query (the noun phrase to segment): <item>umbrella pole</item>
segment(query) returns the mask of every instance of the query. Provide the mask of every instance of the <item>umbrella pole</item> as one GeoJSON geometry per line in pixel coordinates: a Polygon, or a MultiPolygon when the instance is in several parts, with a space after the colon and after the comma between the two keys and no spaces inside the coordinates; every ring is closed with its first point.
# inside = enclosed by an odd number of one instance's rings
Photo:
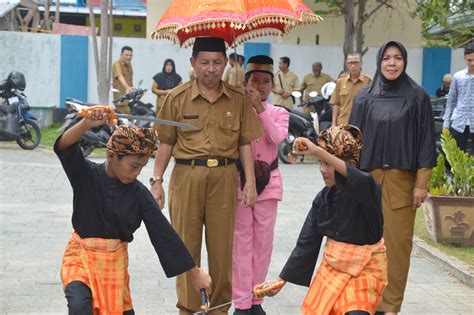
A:
{"type": "MultiPolygon", "coordinates": [[[[235,30],[236,29],[232,28],[233,35],[234,51],[235,56],[236,60],[235,59],[236,66],[240,66],[239,62],[238,61],[235,39],[235,30]]],[[[239,72],[237,68],[236,67],[236,72],[237,84],[240,85],[242,84],[239,77],[239,72]]]]}

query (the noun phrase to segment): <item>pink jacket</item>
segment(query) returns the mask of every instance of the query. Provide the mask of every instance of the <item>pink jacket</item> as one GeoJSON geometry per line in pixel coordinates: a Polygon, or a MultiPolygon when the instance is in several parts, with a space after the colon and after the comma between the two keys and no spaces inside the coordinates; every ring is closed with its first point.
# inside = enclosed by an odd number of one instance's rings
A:
{"type": "MultiPolygon", "coordinates": [[[[262,136],[251,143],[253,152],[254,159],[265,161],[270,165],[277,157],[278,147],[286,138],[288,134],[289,118],[289,114],[285,109],[272,105],[266,101],[263,104],[265,111],[257,115],[263,131],[262,136]]],[[[261,200],[274,199],[281,200],[283,193],[283,187],[281,174],[278,168],[271,172],[270,181],[261,194],[257,196],[257,201],[261,200]]],[[[239,182],[238,200],[242,200],[242,193],[239,182]]]]}

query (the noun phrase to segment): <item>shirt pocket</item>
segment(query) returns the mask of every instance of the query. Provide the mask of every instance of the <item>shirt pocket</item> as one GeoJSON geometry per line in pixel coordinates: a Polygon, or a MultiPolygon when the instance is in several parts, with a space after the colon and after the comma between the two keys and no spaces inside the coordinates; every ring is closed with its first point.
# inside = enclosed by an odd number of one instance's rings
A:
{"type": "Polygon", "coordinates": [[[234,119],[224,119],[219,122],[219,126],[218,130],[219,134],[216,135],[216,141],[219,146],[223,146],[227,148],[238,145],[238,142],[240,127],[239,121],[234,119]]]}
{"type": "Polygon", "coordinates": [[[346,102],[349,97],[349,89],[346,87],[342,87],[340,90],[339,94],[340,98],[340,105],[343,106],[344,106],[346,102]]]}
{"type": "Polygon", "coordinates": [[[178,128],[178,133],[182,138],[187,145],[191,145],[194,143],[201,143],[203,142],[205,137],[204,137],[202,133],[203,127],[204,124],[202,119],[183,119],[179,122],[188,124],[192,125],[197,129],[183,128],[178,128]]]}
{"type": "Polygon", "coordinates": [[[385,178],[387,181],[387,187],[389,191],[389,195],[390,205],[393,210],[404,208],[412,205],[413,199],[412,195],[415,183],[416,177],[416,173],[408,170],[391,169],[385,178]]]}

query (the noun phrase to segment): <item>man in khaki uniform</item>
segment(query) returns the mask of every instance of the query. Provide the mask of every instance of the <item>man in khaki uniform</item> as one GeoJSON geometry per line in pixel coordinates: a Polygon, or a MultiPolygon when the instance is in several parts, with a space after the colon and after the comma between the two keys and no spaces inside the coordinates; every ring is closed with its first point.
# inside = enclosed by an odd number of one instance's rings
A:
{"type": "MultiPolygon", "coordinates": [[[[228,302],[232,299],[232,259],[233,237],[237,195],[237,170],[235,161],[240,157],[247,180],[243,189],[243,204],[247,207],[253,206],[256,198],[256,190],[251,141],[258,138],[261,134],[260,126],[251,104],[243,91],[221,81],[227,59],[225,55],[225,45],[222,39],[208,37],[196,39],[191,60],[196,78],[177,87],[169,93],[159,114],[159,118],[178,121],[194,125],[198,129],[194,130],[155,124],[160,142],[154,167],[153,176],[150,180],[152,193],[160,206],[164,205],[163,175],[171,157],[176,158],[170,181],[168,197],[171,223],[184,242],[196,264],[200,267],[203,225],[205,228],[205,237],[209,266],[209,273],[213,281],[209,304],[216,305],[228,302]]],[[[199,310],[201,299],[195,292],[188,273],[177,277],[176,287],[180,314],[190,314],[199,310]]],[[[213,311],[212,314],[226,314],[230,306],[213,311]]]]}
{"type": "Polygon", "coordinates": [[[314,91],[321,95],[321,89],[324,84],[330,82],[335,81],[327,74],[322,72],[322,62],[317,61],[312,64],[312,73],[307,74],[304,78],[300,88],[302,93],[304,93],[303,98],[304,101],[308,100],[310,92],[314,91]]]}
{"type": "Polygon", "coordinates": [[[294,102],[291,93],[295,90],[299,90],[299,84],[298,77],[294,73],[289,70],[290,63],[290,59],[287,57],[281,57],[279,63],[279,71],[275,73],[274,80],[274,88],[272,91],[274,94],[271,102],[275,105],[282,105],[288,108],[293,108],[294,102]]]}
{"type": "MultiPolygon", "coordinates": [[[[119,60],[115,61],[112,66],[113,88],[119,90],[119,92],[113,92],[113,98],[114,100],[118,99],[122,94],[129,93],[133,88],[133,71],[132,67],[131,62],[133,55],[133,49],[128,46],[124,46],[121,51],[119,60]]],[[[130,109],[128,105],[128,101],[124,101],[116,104],[117,111],[122,114],[126,114],[130,113],[130,109]]]]}
{"type": "Polygon", "coordinates": [[[352,103],[354,98],[361,89],[371,83],[371,78],[361,72],[362,66],[362,58],[360,54],[356,52],[352,53],[349,53],[346,59],[346,66],[348,70],[347,74],[341,76],[336,82],[336,87],[330,100],[330,104],[333,104],[332,126],[335,126],[348,123],[349,118],[352,108],[352,103]]]}
{"type": "Polygon", "coordinates": [[[238,56],[234,53],[229,54],[229,63],[230,67],[226,69],[225,73],[224,74],[223,81],[229,83],[229,84],[239,88],[242,87],[242,82],[244,81],[245,73],[245,72],[240,64],[237,60],[238,56]]]}

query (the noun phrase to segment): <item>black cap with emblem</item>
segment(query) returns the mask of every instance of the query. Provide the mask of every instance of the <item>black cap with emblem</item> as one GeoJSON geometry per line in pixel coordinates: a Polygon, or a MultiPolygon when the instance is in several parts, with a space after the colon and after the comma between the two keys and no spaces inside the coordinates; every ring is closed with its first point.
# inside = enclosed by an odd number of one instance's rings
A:
{"type": "Polygon", "coordinates": [[[271,74],[273,77],[273,59],[265,55],[257,55],[249,58],[246,69],[246,74],[248,74],[252,72],[263,72],[271,74]]]}
{"type": "Polygon", "coordinates": [[[198,37],[197,39],[196,37],[193,47],[193,55],[197,54],[197,53],[202,51],[211,52],[222,52],[224,55],[226,52],[226,48],[224,40],[220,38],[212,37],[198,37]]]}

